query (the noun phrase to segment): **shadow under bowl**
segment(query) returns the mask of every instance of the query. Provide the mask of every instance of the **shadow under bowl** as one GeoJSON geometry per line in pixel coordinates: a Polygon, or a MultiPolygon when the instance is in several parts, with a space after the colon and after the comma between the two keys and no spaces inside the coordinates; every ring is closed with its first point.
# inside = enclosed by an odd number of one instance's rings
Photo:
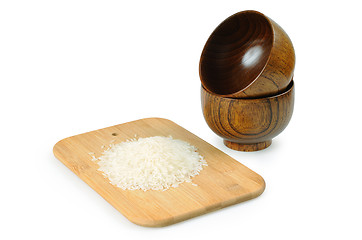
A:
{"type": "Polygon", "coordinates": [[[295,52],[291,41],[288,36],[280,26],[272,20],[261,13],[256,11],[242,11],[231,16],[222,22],[211,34],[204,47],[200,60],[199,71],[202,84],[207,90],[215,94],[226,97],[239,98],[251,98],[271,96],[284,92],[292,79],[295,65],[295,52]]]}
{"type": "Polygon", "coordinates": [[[229,148],[240,151],[254,151],[261,150],[270,146],[273,138],[282,132],[288,124],[292,116],[294,105],[294,99],[295,93],[293,80],[283,93],[271,97],[251,99],[239,99],[222,97],[214,94],[201,87],[201,100],[203,115],[208,125],[212,131],[224,139],[224,144],[229,148]]]}

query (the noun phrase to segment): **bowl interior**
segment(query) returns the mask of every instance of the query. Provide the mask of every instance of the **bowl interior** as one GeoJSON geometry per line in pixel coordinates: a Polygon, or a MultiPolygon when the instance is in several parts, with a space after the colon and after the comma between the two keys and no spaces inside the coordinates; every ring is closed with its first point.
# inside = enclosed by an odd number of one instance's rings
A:
{"type": "Polygon", "coordinates": [[[253,11],[245,11],[233,15],[228,18],[219,25],[210,36],[206,43],[200,59],[200,75],[203,85],[210,91],[217,94],[224,95],[235,93],[244,89],[250,85],[258,76],[263,70],[269,58],[273,43],[273,30],[270,22],[263,14],[253,11]]]}

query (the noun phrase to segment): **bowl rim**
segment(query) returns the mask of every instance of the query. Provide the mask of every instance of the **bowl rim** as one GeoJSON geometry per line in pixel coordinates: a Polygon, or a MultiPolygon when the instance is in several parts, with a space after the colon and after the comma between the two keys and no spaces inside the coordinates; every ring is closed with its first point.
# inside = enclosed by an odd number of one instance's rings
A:
{"type": "Polygon", "coordinates": [[[201,87],[203,91],[213,96],[218,98],[222,98],[228,100],[236,100],[247,101],[264,100],[276,98],[283,96],[294,90],[294,80],[292,77],[292,79],[285,90],[282,92],[275,95],[262,97],[252,98],[241,98],[227,97],[216,94],[212,92],[207,89],[201,84],[201,87]]]}
{"type": "MultiPolygon", "coordinates": [[[[254,10],[244,10],[233,14],[222,21],[212,32],[209,36],[205,44],[204,45],[201,55],[199,63],[199,75],[200,79],[204,86],[204,82],[201,72],[201,65],[206,47],[217,29],[226,21],[229,19],[239,15],[251,13],[259,15],[263,17],[267,22],[272,32],[272,40],[271,38],[272,43],[270,52],[269,52],[267,60],[259,73],[248,85],[241,89],[227,94],[214,94],[216,95],[224,97],[235,95],[244,91],[250,87],[262,74],[270,61],[271,57],[272,50],[275,45],[275,29],[271,20],[271,19],[264,14],[258,11],[254,10]]],[[[211,92],[211,91],[207,89],[207,90],[211,92]]]]}

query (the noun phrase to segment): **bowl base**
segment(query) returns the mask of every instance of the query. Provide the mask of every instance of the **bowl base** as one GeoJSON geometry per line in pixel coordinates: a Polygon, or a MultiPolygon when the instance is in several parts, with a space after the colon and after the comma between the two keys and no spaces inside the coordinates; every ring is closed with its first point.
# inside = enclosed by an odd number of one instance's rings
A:
{"type": "Polygon", "coordinates": [[[258,151],[264,149],[270,146],[272,142],[272,140],[270,140],[263,142],[256,143],[250,144],[246,144],[233,142],[226,140],[224,140],[224,144],[229,148],[234,149],[232,150],[243,151],[247,152],[258,151]]]}

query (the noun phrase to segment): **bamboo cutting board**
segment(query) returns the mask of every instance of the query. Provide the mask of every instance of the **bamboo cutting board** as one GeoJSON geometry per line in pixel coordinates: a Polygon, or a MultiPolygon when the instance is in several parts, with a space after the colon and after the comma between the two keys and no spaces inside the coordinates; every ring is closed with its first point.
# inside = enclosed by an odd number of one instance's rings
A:
{"type": "Polygon", "coordinates": [[[160,118],[148,118],[122,124],[82,134],[63,139],[56,144],[53,149],[54,155],[128,219],[135,224],[151,227],[165,226],[234,204],[257,197],[264,191],[265,185],[263,178],[229,156],[173,122],[169,120],[160,118]],[[204,157],[208,164],[192,181],[196,186],[189,183],[183,183],[178,187],[163,191],[123,190],[114,186],[98,171],[98,165],[91,160],[90,152],[94,152],[96,157],[100,156],[104,149],[102,146],[124,141],[136,137],[164,136],[171,136],[175,139],[180,139],[188,142],[198,148],[198,152],[204,157]]]}

